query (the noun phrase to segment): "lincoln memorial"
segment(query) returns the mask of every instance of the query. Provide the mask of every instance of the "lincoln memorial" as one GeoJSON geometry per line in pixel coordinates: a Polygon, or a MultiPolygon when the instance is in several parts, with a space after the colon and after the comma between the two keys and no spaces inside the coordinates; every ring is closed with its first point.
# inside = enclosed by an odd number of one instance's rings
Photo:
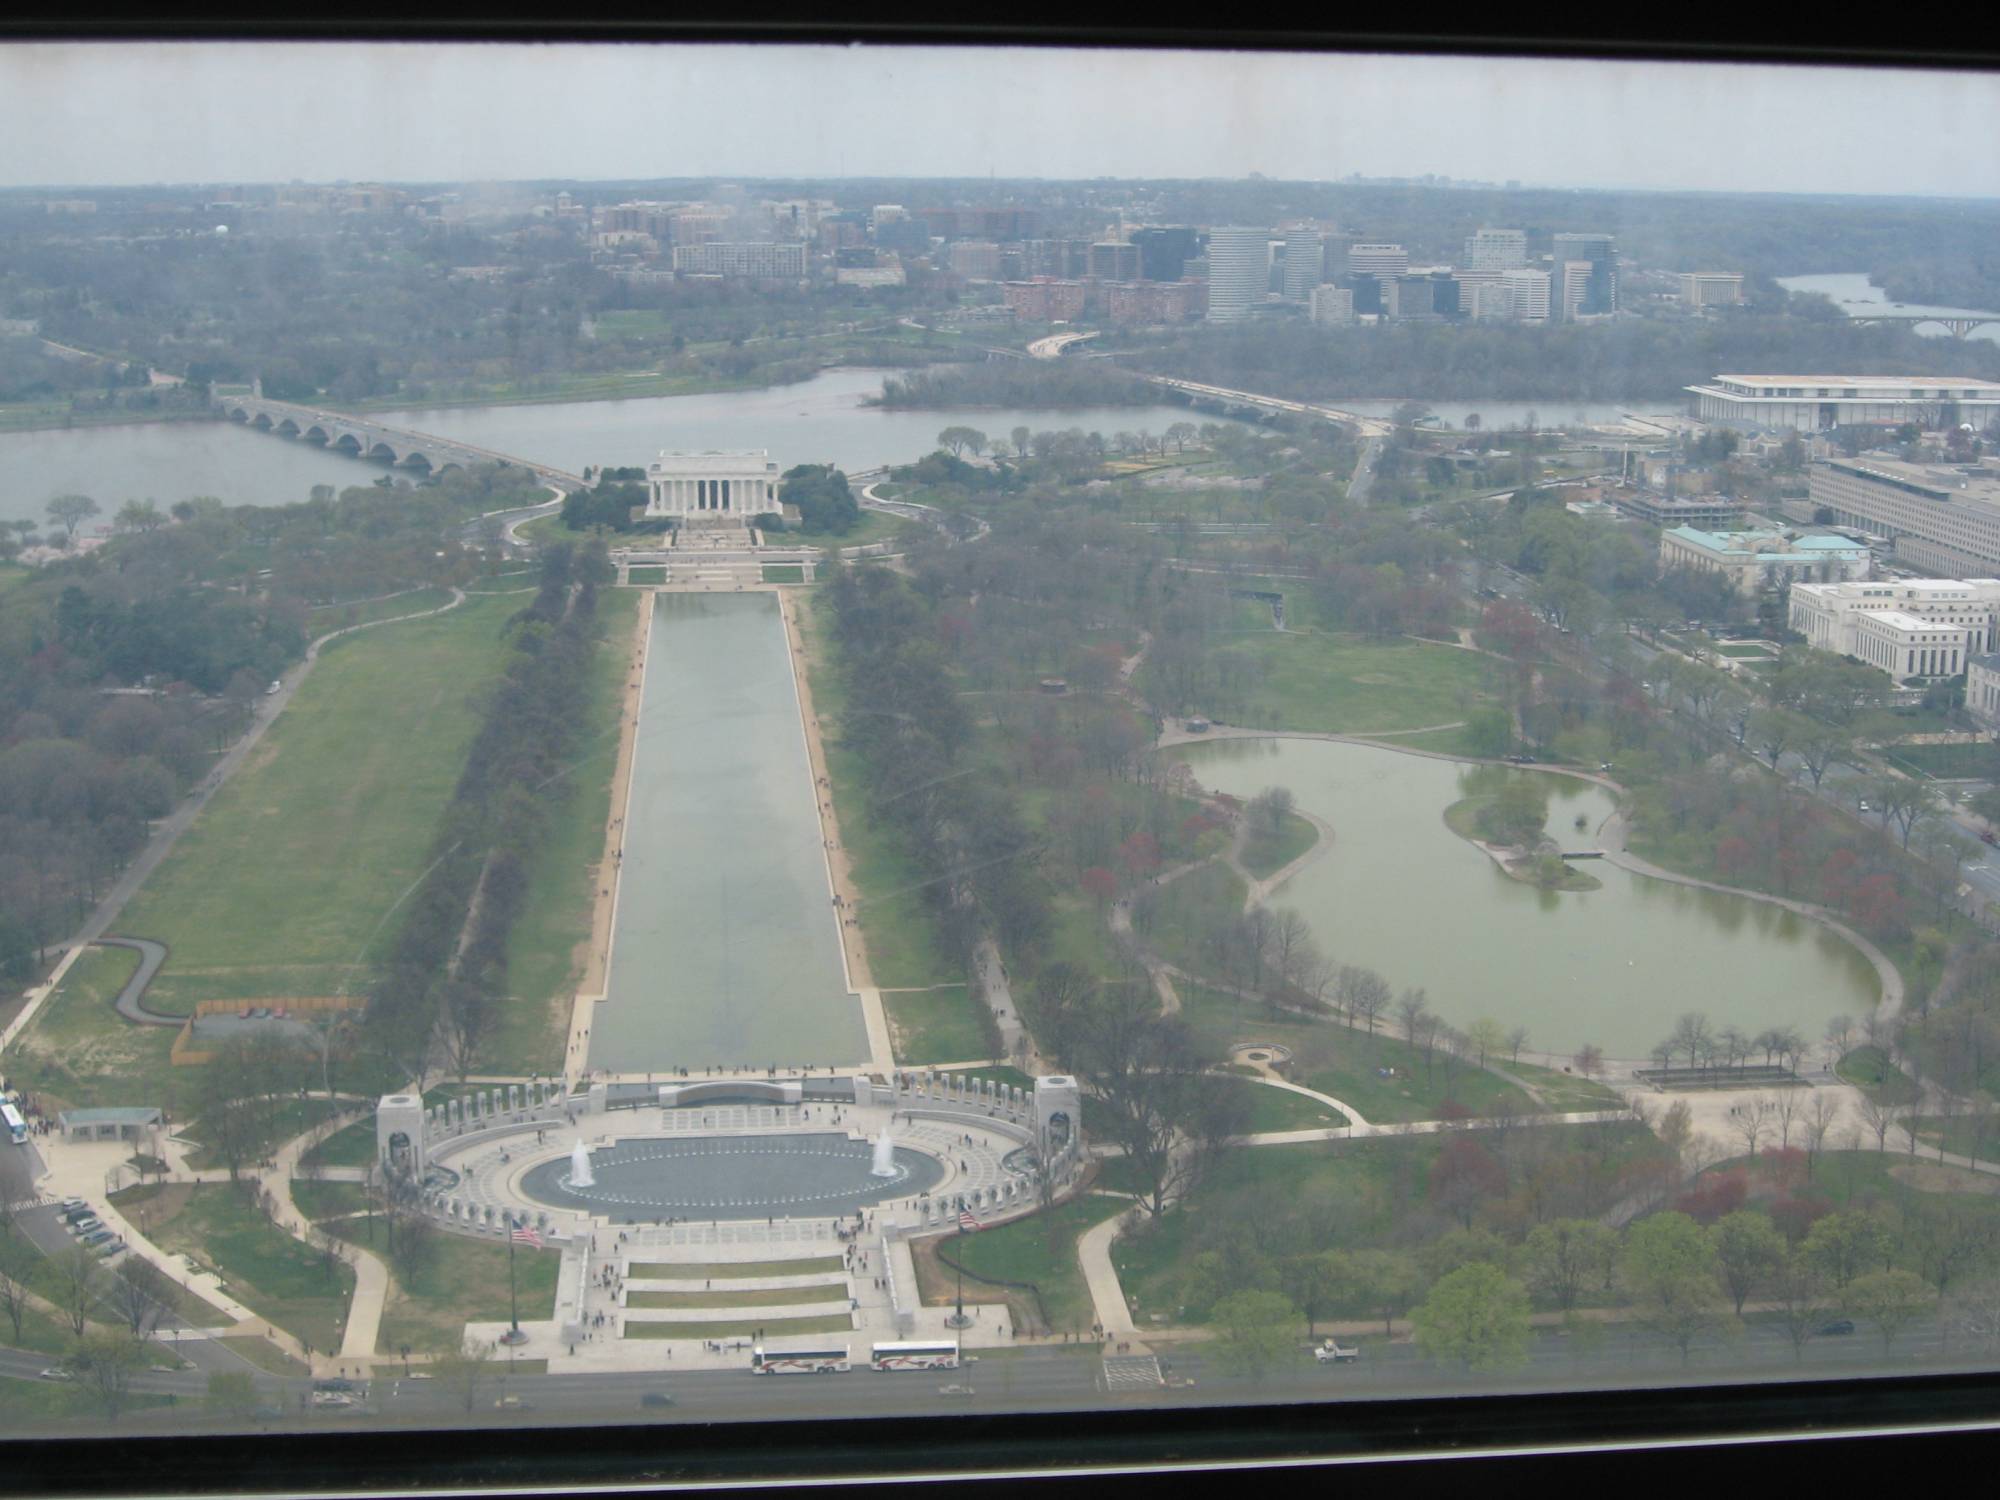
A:
{"type": "Polygon", "coordinates": [[[645,512],[648,517],[705,518],[724,519],[746,523],[757,515],[778,510],[778,467],[765,450],[747,451],[661,452],[647,470],[649,497],[645,512]]]}

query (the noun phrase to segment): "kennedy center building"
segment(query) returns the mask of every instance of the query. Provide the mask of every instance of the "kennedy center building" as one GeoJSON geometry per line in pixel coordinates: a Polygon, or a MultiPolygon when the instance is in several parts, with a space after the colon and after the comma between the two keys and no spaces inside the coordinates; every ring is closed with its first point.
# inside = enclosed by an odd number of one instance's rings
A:
{"type": "Polygon", "coordinates": [[[647,470],[649,496],[645,514],[649,517],[672,517],[699,522],[706,519],[742,521],[779,509],[777,465],[764,450],[747,451],[661,452],[647,470]]]}

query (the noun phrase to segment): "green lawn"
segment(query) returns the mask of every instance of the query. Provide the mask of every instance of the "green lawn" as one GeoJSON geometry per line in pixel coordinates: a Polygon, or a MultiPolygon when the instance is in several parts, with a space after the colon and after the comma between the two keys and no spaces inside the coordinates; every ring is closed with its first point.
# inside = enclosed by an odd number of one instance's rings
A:
{"type": "MultiPolygon", "coordinates": [[[[330,1108],[325,1098],[313,1097],[303,1101],[289,1099],[272,1109],[270,1129],[262,1139],[250,1142],[251,1153],[265,1152],[313,1128],[343,1107],[337,1104],[330,1108]]],[[[188,1165],[196,1170],[226,1166],[225,1162],[204,1144],[189,1152],[188,1165]]],[[[206,1140],[201,1122],[197,1120],[178,1131],[184,1137],[199,1142],[206,1140]]],[[[372,1121],[367,1122],[372,1132],[372,1121]]]]}
{"type": "Polygon", "coordinates": [[[774,1320],[764,1323],[749,1321],[715,1322],[626,1322],[624,1333],[626,1339],[714,1339],[759,1336],[771,1340],[809,1334],[853,1333],[853,1322],[850,1314],[774,1320]]]}
{"type": "MultiPolygon", "coordinates": [[[[66,1429],[81,1426],[97,1437],[105,1432],[104,1408],[86,1389],[76,1384],[17,1379],[0,1379],[0,1431],[26,1437],[42,1437],[55,1423],[66,1429]]],[[[126,1397],[122,1407],[125,1412],[142,1411],[170,1404],[167,1395],[133,1394],[126,1397]]]]}
{"type": "Polygon", "coordinates": [[[1981,1125],[1961,1115],[1947,1119],[1941,1116],[1922,1116],[1910,1122],[1916,1128],[1920,1142],[1919,1157],[1924,1156],[1926,1146],[1933,1161],[1940,1142],[1946,1151],[1986,1163],[2000,1157],[2000,1133],[1990,1121],[1981,1125]]]}
{"type": "Polygon", "coordinates": [[[910,526],[925,524],[891,513],[864,509],[849,531],[839,534],[823,531],[788,529],[781,533],[766,533],[766,540],[779,545],[805,545],[828,548],[848,548],[890,540],[910,526]]]}
{"type": "MultiPolygon", "coordinates": [[[[376,1348],[379,1353],[397,1353],[405,1344],[416,1350],[434,1347],[441,1339],[458,1340],[467,1322],[506,1321],[510,1314],[508,1246],[441,1231],[433,1235],[434,1252],[424,1269],[412,1279],[391,1260],[393,1287],[381,1320],[376,1348]]],[[[520,1318],[541,1321],[553,1317],[560,1251],[517,1248],[512,1255],[520,1318]]],[[[367,1219],[341,1220],[328,1227],[341,1238],[373,1249],[387,1259],[387,1224],[378,1216],[371,1232],[367,1219]]]]}
{"type": "Polygon", "coordinates": [[[1424,727],[1463,719],[1468,702],[1483,697],[1486,659],[1475,653],[1437,644],[1400,639],[1376,643],[1351,635],[1254,634],[1230,641],[1218,651],[1225,677],[1246,685],[1242,706],[1226,718],[1253,727],[1353,733],[1424,727]]]}
{"type": "Polygon", "coordinates": [[[1265,879],[1311,849],[1318,839],[1318,831],[1308,820],[1294,813],[1289,812],[1275,837],[1252,837],[1246,840],[1241,863],[1257,879],[1265,879]]]}
{"type": "Polygon", "coordinates": [[[335,603],[311,609],[308,619],[308,635],[318,636],[336,629],[417,613],[441,607],[452,597],[448,588],[434,586],[417,589],[383,598],[349,603],[335,603]]]}
{"type": "Polygon", "coordinates": [[[634,1263],[629,1267],[628,1279],[692,1280],[697,1279],[758,1279],[785,1276],[845,1273],[844,1257],[833,1255],[784,1260],[707,1263],[700,1262],[634,1263]]]}
{"type": "Polygon", "coordinates": [[[251,1203],[247,1190],[224,1185],[197,1186],[168,1218],[154,1218],[149,1237],[168,1253],[185,1253],[219,1272],[225,1292],[269,1321],[322,1349],[337,1348],[354,1281],[354,1271],[343,1262],[335,1262],[329,1275],[317,1253],[272,1225],[251,1203]]]}
{"type": "Polygon", "coordinates": [[[806,1305],[847,1301],[849,1297],[846,1281],[828,1281],[807,1286],[710,1291],[629,1290],[626,1295],[627,1306],[640,1308],[727,1309],[770,1306],[806,1305]]]}
{"type": "Polygon", "coordinates": [[[1715,647],[1716,653],[1729,658],[1746,660],[1771,657],[1774,653],[1762,644],[1751,642],[1720,643],[1715,647]]]}
{"type": "Polygon", "coordinates": [[[294,1203],[307,1218],[316,1222],[361,1212],[367,1208],[367,1194],[362,1184],[342,1182],[316,1182],[304,1179],[295,1179],[290,1186],[294,1203]]]}
{"type": "Polygon", "coordinates": [[[633,585],[650,585],[663,584],[667,581],[668,569],[665,565],[638,565],[630,567],[627,571],[627,581],[633,585]]]}
{"type": "Polygon", "coordinates": [[[882,999],[889,1021],[896,1061],[905,1066],[966,1061],[993,1056],[998,1051],[992,1023],[984,1003],[974,998],[968,985],[960,984],[922,991],[883,991],[882,999]]]}
{"type": "Polygon", "coordinates": [[[791,564],[782,565],[774,564],[764,564],[761,569],[762,581],[766,583],[779,584],[797,584],[805,582],[803,565],[791,564]]]}
{"type": "Polygon", "coordinates": [[[1445,755],[1475,757],[1481,755],[1483,747],[1474,743],[1471,729],[1461,723],[1455,727],[1428,731],[1420,734],[1399,734],[1384,742],[1445,755]]]}
{"type": "Polygon", "coordinates": [[[489,597],[437,617],[361,632],[329,649],[250,761],[222,789],[125,912],[120,930],[165,940],[173,952],[150,994],[155,1008],[184,1015],[198,999],[330,996],[353,990],[366,975],[360,963],[393,928],[396,905],[423,871],[436,823],[458,778],[477,722],[476,696],[504,660],[500,625],[517,606],[513,600],[489,597]]]}
{"type": "Polygon", "coordinates": [[[482,1068],[503,1075],[561,1071],[571,1003],[585,966],[617,754],[623,696],[639,594],[608,590],[597,595],[603,632],[592,661],[593,686],[579,752],[566,777],[541,791],[554,810],[530,872],[528,890],[507,946],[510,1001],[481,1054],[482,1068]]]}
{"type": "Polygon", "coordinates": [[[1017,1068],[1006,1065],[999,1065],[960,1070],[956,1071],[955,1076],[971,1079],[988,1079],[1032,1092],[1035,1080],[1031,1075],[1017,1068]]]}
{"type": "Polygon", "coordinates": [[[1946,778],[1971,778],[1992,779],[2000,776],[2000,750],[1989,740],[1973,743],[1947,744],[1905,744],[1891,747],[1884,753],[1887,759],[1904,770],[1923,776],[1946,778]]]}
{"type": "Polygon", "coordinates": [[[1617,1091],[1604,1084],[1574,1074],[1527,1063],[1496,1059],[1499,1065],[1540,1089],[1551,1110],[1560,1113],[1623,1108],[1624,1101],[1617,1091]]]}
{"type": "MultiPolygon", "coordinates": [[[[967,1271],[998,1280],[1032,1283],[1040,1290],[1042,1304],[1052,1329],[1089,1328],[1095,1314],[1075,1251],[1075,1242],[1086,1230],[1131,1206],[1123,1201],[1085,1196],[1062,1204],[1047,1214],[1033,1214],[974,1234],[948,1236],[939,1242],[942,1252],[961,1262],[967,1271]]],[[[942,1286],[925,1288],[928,1297],[951,1288],[950,1270],[940,1265],[942,1286]]]]}
{"type": "Polygon", "coordinates": [[[1894,1065],[1882,1049],[1872,1046],[1861,1046],[1845,1054],[1837,1065],[1836,1073],[1842,1080],[1860,1087],[1876,1098],[1890,1104],[1907,1104],[1915,1101],[1920,1093],[1914,1081],[1894,1065]]]}
{"type": "MultiPolygon", "coordinates": [[[[846,697],[829,658],[828,604],[816,594],[800,613],[809,686],[816,715],[826,730],[824,747],[834,806],[859,899],[859,914],[872,982],[885,988],[916,989],[964,980],[962,968],[946,951],[935,918],[922,893],[923,876],[901,846],[893,828],[870,820],[861,789],[861,758],[840,743],[837,728],[846,697]]],[[[981,1056],[986,1049],[978,1048],[968,1055],[981,1056]]]]}
{"type": "Polygon", "coordinates": [[[45,1000],[32,1022],[9,1050],[6,1070],[12,1083],[43,1096],[57,1107],[146,1103],[163,1105],[178,1119],[189,1113],[197,1093],[200,1069],[172,1067],[169,1054],[175,1031],[172,1027],[131,1025],[116,1014],[111,1002],[138,966],[140,956],[131,949],[93,947],[75,961],[58,990],[45,1000]]]}
{"type": "Polygon", "coordinates": [[[1247,1091],[1250,1107],[1247,1129],[1251,1134],[1341,1127],[1350,1123],[1345,1115],[1310,1098],[1252,1079],[1231,1079],[1238,1088],[1247,1091]]]}

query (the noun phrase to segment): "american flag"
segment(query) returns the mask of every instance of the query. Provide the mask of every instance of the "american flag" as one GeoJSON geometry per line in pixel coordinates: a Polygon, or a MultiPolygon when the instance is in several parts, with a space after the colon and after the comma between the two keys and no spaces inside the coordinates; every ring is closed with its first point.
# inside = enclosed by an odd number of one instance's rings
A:
{"type": "Polygon", "coordinates": [[[513,1229],[511,1237],[513,1242],[525,1244],[537,1249],[543,1248],[543,1241],[535,1229],[531,1226],[524,1224],[513,1229]]]}
{"type": "Polygon", "coordinates": [[[983,1227],[974,1216],[970,1210],[962,1210],[959,1216],[959,1223],[961,1231],[968,1232],[978,1231],[983,1227]]]}

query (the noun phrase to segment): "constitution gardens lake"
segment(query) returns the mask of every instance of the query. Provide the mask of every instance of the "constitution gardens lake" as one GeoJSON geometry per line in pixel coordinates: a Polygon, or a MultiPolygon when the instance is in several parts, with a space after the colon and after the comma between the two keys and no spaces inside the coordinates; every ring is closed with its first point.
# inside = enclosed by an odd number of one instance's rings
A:
{"type": "Polygon", "coordinates": [[[1166,754],[1188,763],[1203,786],[1247,798],[1272,785],[1291,788],[1298,806],[1333,826],[1333,846],[1269,897],[1308,919],[1320,948],[1336,962],[1374,968],[1396,989],[1422,987],[1434,1012],[1461,1029],[1482,1016],[1528,1028],[1532,1050],[1564,1055],[1592,1043],[1615,1059],[1642,1059],[1688,1009],[1752,1035],[1771,1026],[1795,1025],[1810,1039],[1835,1012],[1866,1017],[1880,998],[1879,982],[1867,957],[1828,928],[1771,903],[1651,879],[1596,859],[1581,865],[1603,885],[1588,892],[1548,892],[1503,874],[1483,851],[1452,833],[1441,818],[1446,807],[1501,776],[1542,776],[1551,784],[1550,834],[1564,850],[1595,849],[1597,828],[1615,807],[1605,788],[1568,776],[1480,767],[1350,743],[1272,738],[1179,745],[1166,754]]]}
{"type": "Polygon", "coordinates": [[[589,1045],[590,1067],[628,1075],[687,1067],[846,1065],[867,1060],[868,1046],[859,997],[849,991],[790,653],[774,592],[655,595],[622,839],[606,997],[595,1009],[589,1045]]]}

